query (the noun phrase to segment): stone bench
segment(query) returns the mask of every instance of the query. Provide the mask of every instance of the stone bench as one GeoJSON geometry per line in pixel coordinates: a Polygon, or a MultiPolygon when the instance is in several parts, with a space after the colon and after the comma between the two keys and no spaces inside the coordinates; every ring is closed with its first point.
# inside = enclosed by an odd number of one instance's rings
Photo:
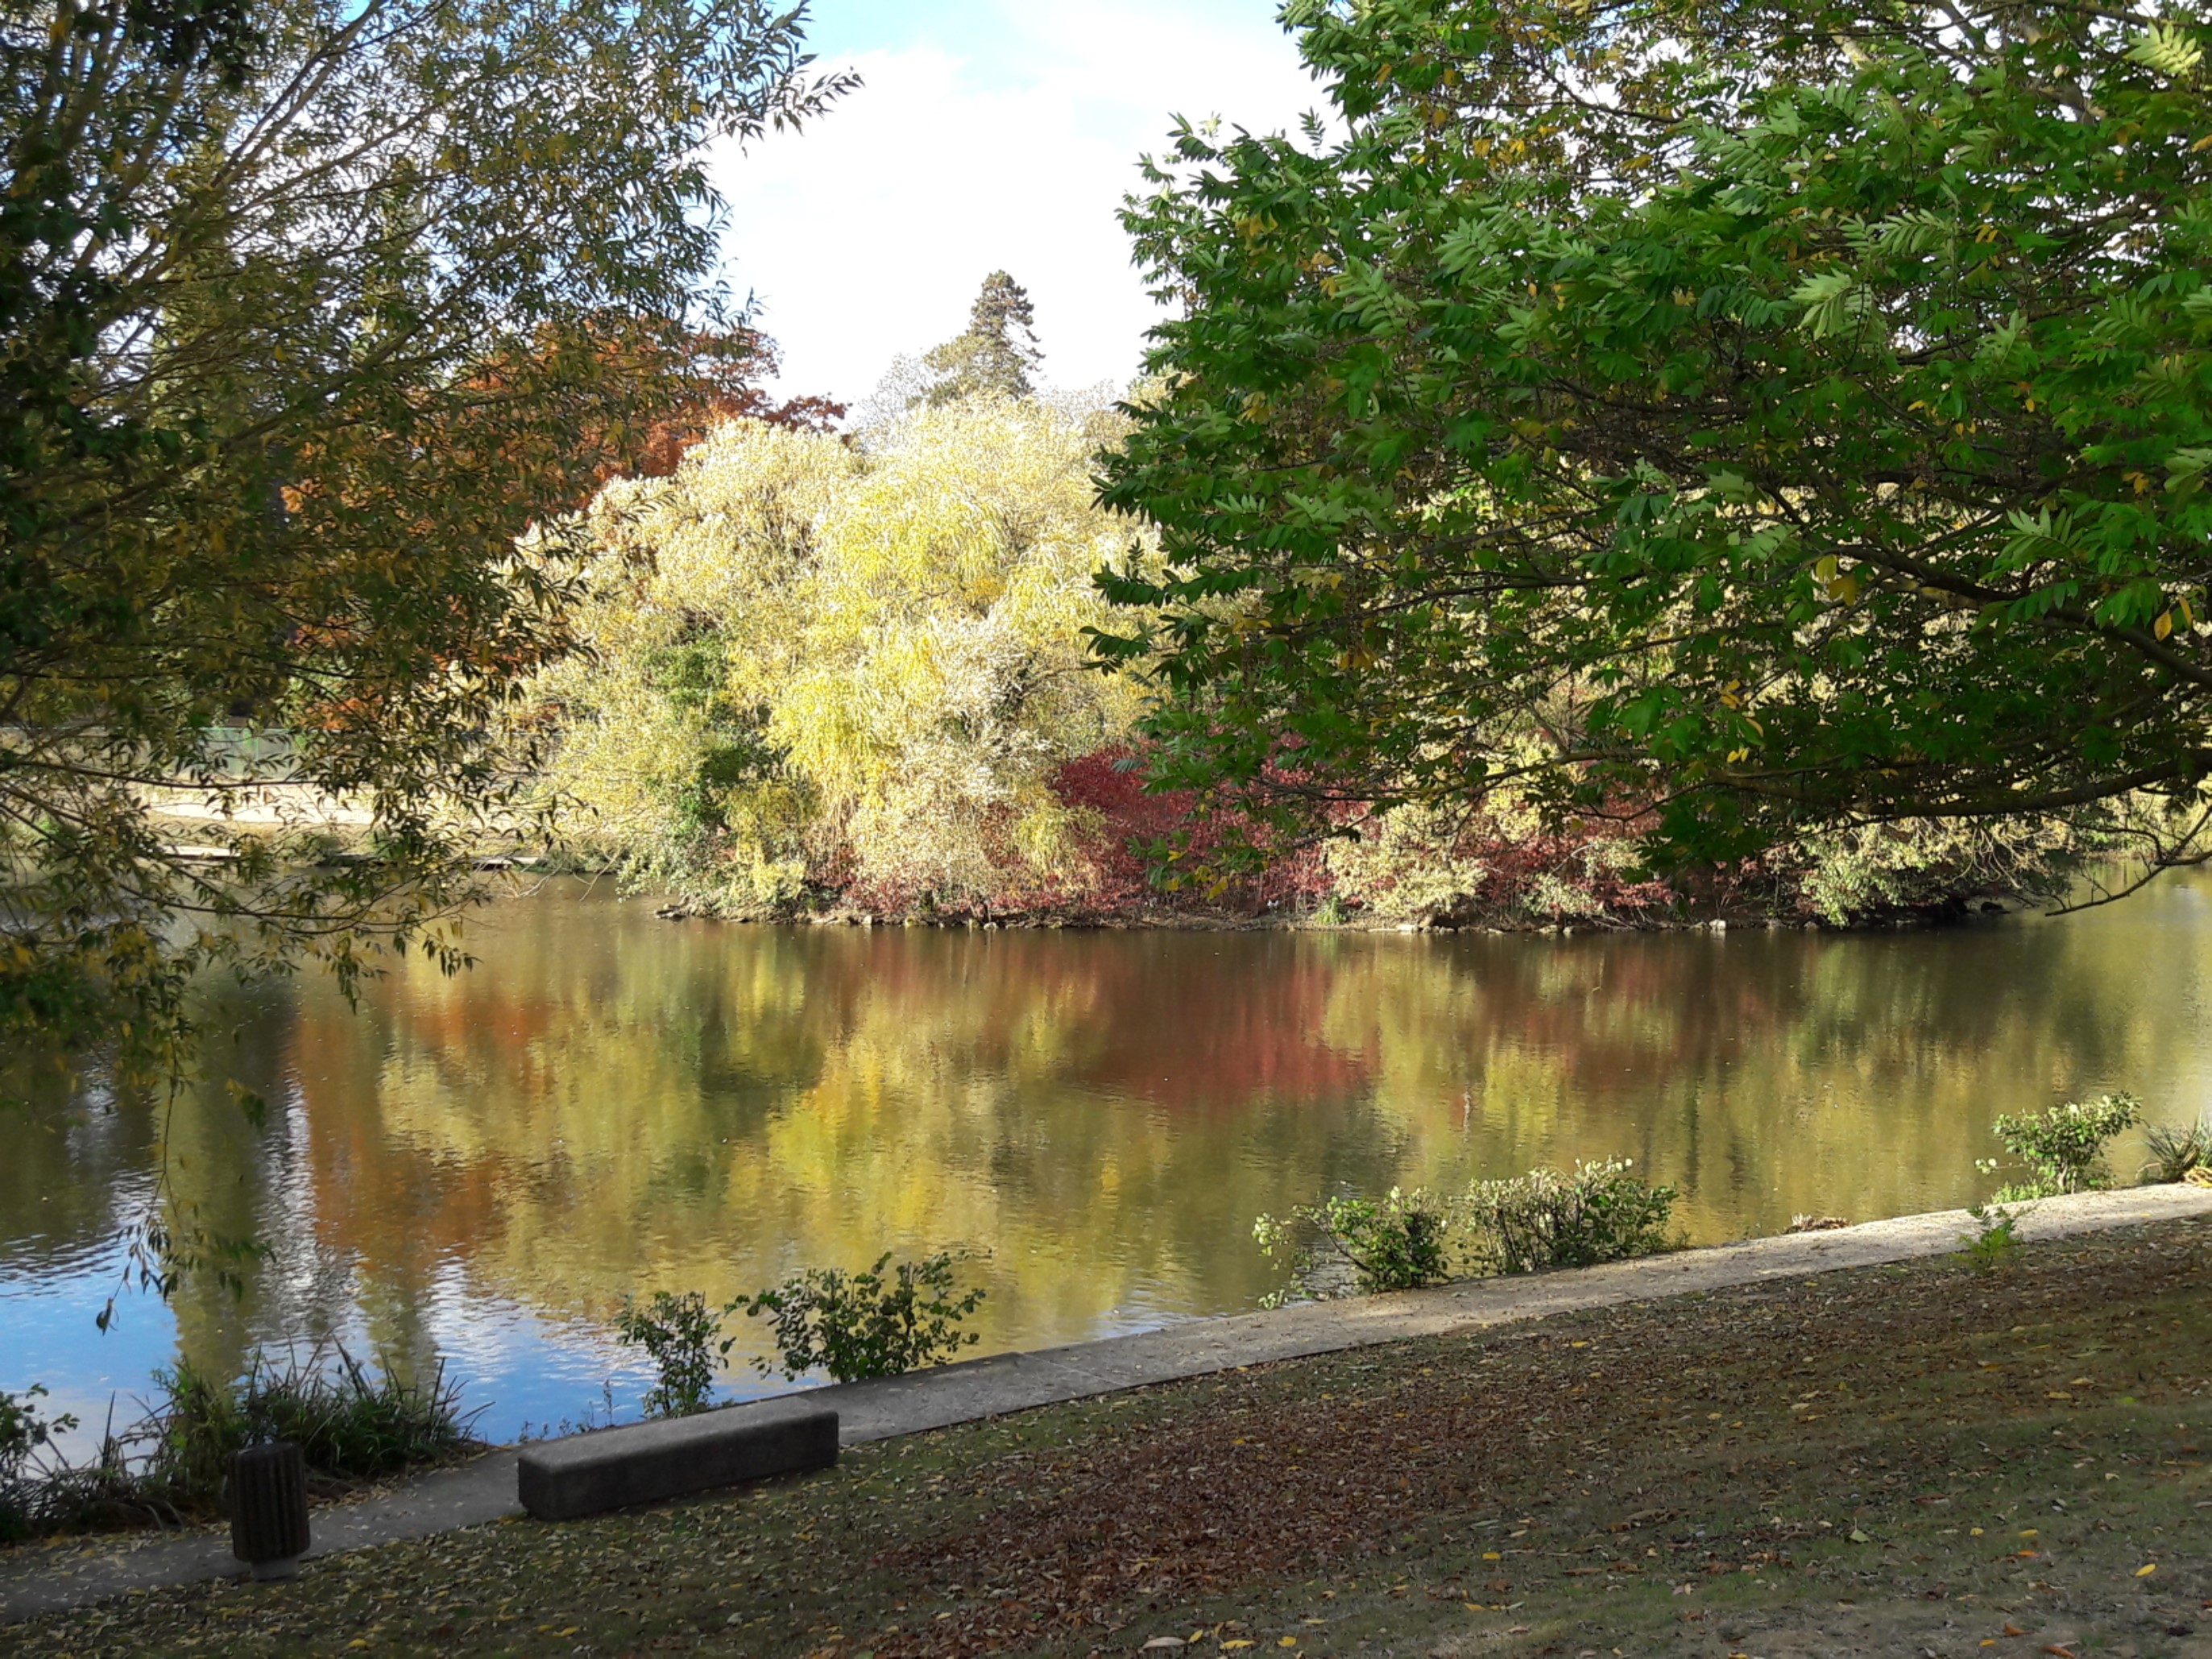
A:
{"type": "Polygon", "coordinates": [[[541,1521],[563,1521],[741,1483],[833,1466],[838,1453],[838,1413],[801,1396],[780,1398],[532,1444],[518,1458],[518,1499],[531,1516],[541,1521]]]}

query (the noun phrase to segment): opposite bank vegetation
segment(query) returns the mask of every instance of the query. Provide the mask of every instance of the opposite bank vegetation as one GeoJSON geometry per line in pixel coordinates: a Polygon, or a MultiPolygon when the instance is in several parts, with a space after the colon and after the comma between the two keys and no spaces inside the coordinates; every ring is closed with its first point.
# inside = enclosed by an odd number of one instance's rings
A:
{"type": "Polygon", "coordinates": [[[725,423],[664,477],[615,481],[581,514],[541,532],[543,554],[579,562],[584,573],[571,624],[582,649],[541,678],[528,704],[551,755],[544,782],[574,854],[672,899],[671,914],[992,923],[1259,921],[1507,928],[1674,927],[1729,918],[1839,926],[1964,915],[1976,906],[2051,900],[2112,843],[2076,823],[2048,817],[1844,827],[1809,835],[1732,866],[1655,875],[1638,854],[1650,816],[1635,806],[1562,821],[1504,785],[1468,806],[1343,802],[1316,787],[1309,820],[1288,834],[1183,792],[1147,790],[1142,677],[1100,672],[1090,640],[1114,618],[1095,574],[1158,558],[1149,529],[1098,504],[1095,457],[1127,423],[1105,398],[1049,400],[987,387],[939,403],[919,398],[848,437],[752,420],[725,423]]]}

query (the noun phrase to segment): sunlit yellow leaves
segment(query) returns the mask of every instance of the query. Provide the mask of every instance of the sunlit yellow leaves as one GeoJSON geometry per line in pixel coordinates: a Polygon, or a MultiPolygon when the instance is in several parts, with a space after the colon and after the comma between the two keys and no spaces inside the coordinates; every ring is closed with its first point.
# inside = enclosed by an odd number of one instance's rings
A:
{"type": "Polygon", "coordinates": [[[1088,670],[1082,628],[1105,619],[1091,574],[1145,538],[1095,504],[1088,466],[1101,432],[1033,403],[987,398],[920,411],[860,450],[837,438],[739,422],[721,428],[665,482],[610,485],[586,522],[596,553],[592,595],[577,623],[598,657],[548,683],[567,720],[556,780],[592,811],[591,827],[621,849],[678,859],[747,908],[787,901],[823,859],[845,859],[865,880],[945,895],[998,889],[1014,873],[1066,868],[1082,825],[1049,787],[1060,763],[1118,741],[1134,714],[1132,687],[1088,670]]]}
{"type": "Polygon", "coordinates": [[[1815,575],[1829,599],[1848,605],[1856,600],[1863,586],[1863,579],[1855,572],[1843,572],[1838,557],[1832,555],[1822,557],[1815,565],[1815,575]]]}
{"type": "Polygon", "coordinates": [[[2203,60],[2203,48],[2181,27],[2160,22],[2150,25],[2136,39],[2128,53],[2129,57],[2175,80],[2191,77],[2203,60]]]}

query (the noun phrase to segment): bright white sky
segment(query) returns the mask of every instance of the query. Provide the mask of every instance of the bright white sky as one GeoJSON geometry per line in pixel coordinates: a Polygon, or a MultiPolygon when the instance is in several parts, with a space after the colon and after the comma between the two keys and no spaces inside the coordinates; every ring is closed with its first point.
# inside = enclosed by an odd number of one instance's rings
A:
{"type": "Polygon", "coordinates": [[[782,347],[786,393],[820,392],[857,404],[898,353],[918,354],[964,328],[969,301],[989,270],[1008,270],[1032,295],[1048,382],[1066,387],[1127,380],[1138,368],[1143,334],[1156,316],[1115,216],[1142,154],[1164,150],[1172,116],[1214,117],[1260,131],[1289,129],[1324,100],[1274,19],[1276,0],[815,0],[809,41],[823,64],[856,66],[867,84],[800,136],[774,135],[742,155],[732,147],[715,158],[715,177],[732,210],[726,248],[735,288],[757,295],[761,325],[782,347]]]}

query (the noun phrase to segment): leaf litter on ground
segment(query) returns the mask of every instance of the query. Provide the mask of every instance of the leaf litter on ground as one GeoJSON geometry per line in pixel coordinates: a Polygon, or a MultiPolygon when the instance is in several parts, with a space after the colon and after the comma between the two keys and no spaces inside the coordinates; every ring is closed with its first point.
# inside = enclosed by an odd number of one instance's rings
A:
{"type": "Polygon", "coordinates": [[[564,1527],[507,1522],[316,1563],[291,1585],[219,1585],[150,1595],[0,1632],[0,1653],[695,1653],[953,1659],[977,1654],[1132,1654],[1164,1638],[1190,1651],[1471,1655],[1601,1652],[1791,1655],[2075,1649],[2092,1632],[2106,1654],[2212,1654],[2196,1626],[2212,1590],[2198,1502],[2212,1499],[2200,1449],[2212,1402],[2212,1226],[2193,1221],[2034,1247],[1995,1273],[1948,1261],[1863,1269],[1235,1371],[856,1449],[827,1474],[564,1527]]]}

